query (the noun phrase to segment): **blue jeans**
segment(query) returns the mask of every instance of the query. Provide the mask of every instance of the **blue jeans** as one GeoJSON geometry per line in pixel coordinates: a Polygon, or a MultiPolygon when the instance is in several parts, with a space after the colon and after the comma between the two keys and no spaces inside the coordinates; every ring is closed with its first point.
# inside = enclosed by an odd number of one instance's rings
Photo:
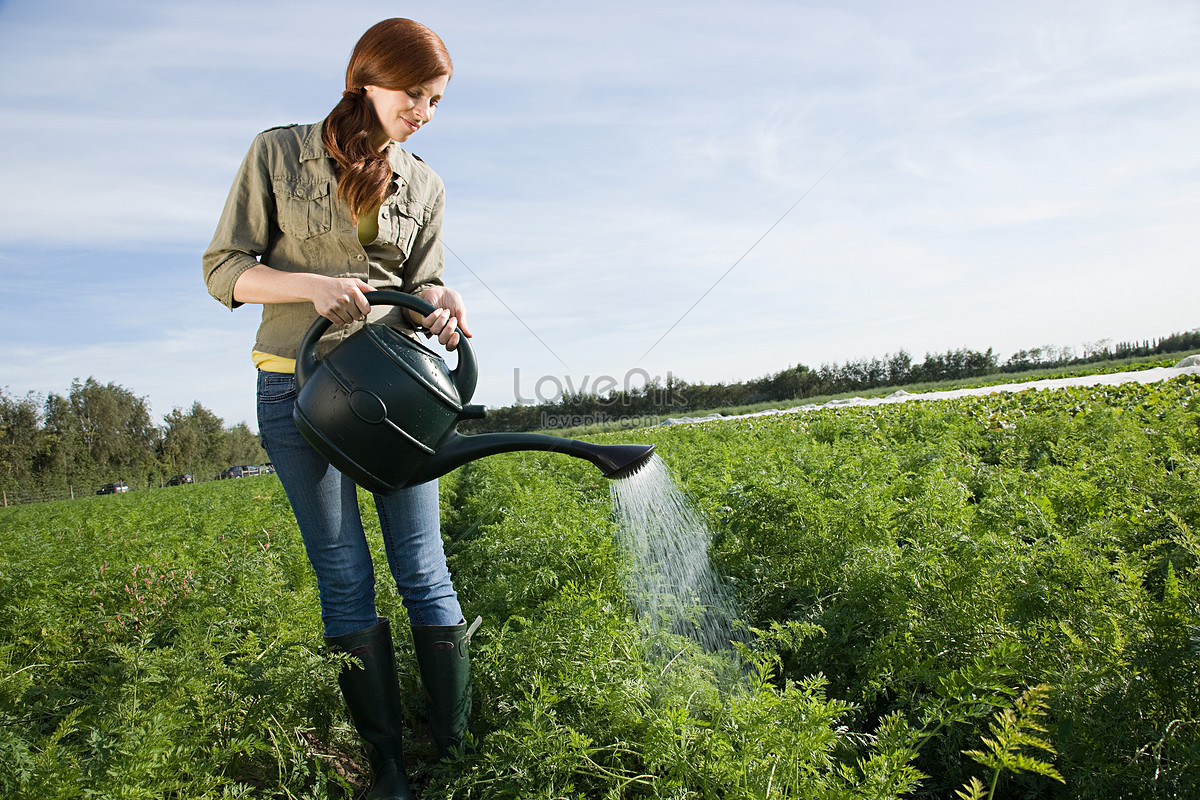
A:
{"type": "MultiPolygon", "coordinates": [[[[377,624],[374,569],[359,510],[356,485],[319,455],[300,434],[291,418],[296,394],[294,375],[259,371],[257,408],[260,436],[293,508],[309,560],[316,572],[325,637],[349,633],[377,624]]],[[[458,625],[463,616],[447,565],[441,537],[437,480],[374,497],[389,566],[412,625],[458,625]]]]}

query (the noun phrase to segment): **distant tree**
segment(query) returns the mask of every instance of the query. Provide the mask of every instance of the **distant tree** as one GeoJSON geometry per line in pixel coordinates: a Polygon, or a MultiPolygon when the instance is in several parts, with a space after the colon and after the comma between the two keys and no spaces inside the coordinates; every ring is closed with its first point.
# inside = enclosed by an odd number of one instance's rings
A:
{"type": "Polygon", "coordinates": [[[45,488],[65,489],[91,481],[92,466],[88,461],[83,443],[81,427],[68,398],[52,392],[45,401],[42,443],[39,454],[37,467],[40,485],[45,488]]]}
{"type": "Polygon", "coordinates": [[[32,486],[35,482],[35,469],[42,436],[41,423],[40,399],[31,393],[21,398],[10,397],[4,390],[0,390],[0,489],[11,492],[32,486]]]}
{"type": "Polygon", "coordinates": [[[268,461],[268,456],[261,446],[259,437],[243,422],[225,429],[221,438],[221,463],[226,466],[252,464],[260,465],[268,461]]]}
{"type": "Polygon", "coordinates": [[[90,376],[85,382],[73,381],[68,399],[70,411],[74,416],[91,479],[96,483],[119,479],[133,480],[144,478],[153,467],[158,434],[151,420],[146,400],[113,383],[101,384],[90,376]]]}
{"type": "Polygon", "coordinates": [[[782,371],[772,376],[769,381],[769,392],[771,400],[789,400],[806,396],[816,378],[812,371],[805,365],[798,365],[782,371]]]}
{"type": "Polygon", "coordinates": [[[991,347],[985,353],[966,349],[949,350],[941,354],[927,354],[923,363],[912,370],[913,378],[918,381],[931,382],[981,376],[995,372],[999,369],[996,357],[991,347]]]}
{"type": "Polygon", "coordinates": [[[1110,339],[1105,338],[1094,342],[1083,343],[1083,358],[1085,361],[1098,360],[1107,358],[1112,354],[1110,349],[1112,343],[1110,339]]]}
{"type": "Polygon", "coordinates": [[[887,361],[887,381],[889,385],[897,385],[909,382],[912,376],[912,361],[910,355],[903,349],[894,354],[887,354],[885,357],[887,361]]]}
{"type": "Polygon", "coordinates": [[[186,473],[209,478],[225,466],[222,462],[226,452],[225,431],[222,419],[196,401],[187,413],[177,407],[164,417],[160,454],[164,474],[169,475],[186,473]]]}
{"type": "Polygon", "coordinates": [[[1157,340],[1155,349],[1157,353],[1169,353],[1200,350],[1200,328],[1183,333],[1175,333],[1157,340]]]}

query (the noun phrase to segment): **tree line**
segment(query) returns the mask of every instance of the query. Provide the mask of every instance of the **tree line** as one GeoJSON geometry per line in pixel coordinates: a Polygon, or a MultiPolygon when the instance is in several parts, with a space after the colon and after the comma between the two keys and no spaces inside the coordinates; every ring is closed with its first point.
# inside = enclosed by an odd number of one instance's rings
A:
{"type": "Polygon", "coordinates": [[[65,497],[91,493],[103,484],[120,481],[135,489],[161,486],[174,474],[192,474],[196,481],[214,478],[226,465],[261,464],[267,459],[256,435],[243,423],[226,427],[223,420],[197,402],[188,410],[174,409],[159,427],[153,424],[146,399],[121,386],[89,378],[85,381],[74,380],[67,395],[52,393],[43,397],[33,392],[19,398],[0,388],[0,488],[7,504],[43,497],[65,497]]]}
{"type": "MultiPolygon", "coordinates": [[[[268,460],[256,435],[243,423],[231,426],[197,402],[189,410],[173,409],[159,427],[152,423],[147,399],[121,386],[92,379],[73,381],[67,394],[13,396],[0,388],[0,492],[8,503],[92,493],[103,484],[122,480],[133,489],[161,486],[174,474],[192,474],[197,481],[211,479],[228,465],[261,464],[268,460]]],[[[1200,350],[1200,329],[1152,340],[1113,344],[1106,340],[1084,346],[1081,355],[1069,347],[1042,346],[1016,352],[1002,363],[992,350],[957,349],[928,354],[917,364],[906,351],[812,368],[799,365],[765,376],[737,383],[690,383],[673,376],[605,393],[567,392],[548,402],[516,405],[490,410],[485,420],[469,420],[459,426],[464,432],[521,431],[609,424],[635,425],[663,417],[769,402],[784,402],[884,387],[925,383],[1137,357],[1200,350]]]]}
{"type": "Polygon", "coordinates": [[[1165,354],[1200,349],[1200,329],[1145,341],[1113,343],[1108,339],[1084,345],[1080,354],[1073,348],[1048,345],[1018,351],[1001,363],[991,348],[983,352],[960,348],[940,353],[929,353],[917,364],[905,350],[879,357],[826,364],[817,369],[800,365],[748,381],[729,383],[690,383],[668,374],[667,380],[656,379],[639,386],[615,389],[603,395],[584,392],[563,392],[558,398],[538,404],[520,404],[489,410],[486,419],[466,421],[458,427],[465,432],[521,431],[612,424],[634,425],[657,418],[771,402],[790,401],[887,387],[955,380],[1165,354]]]}

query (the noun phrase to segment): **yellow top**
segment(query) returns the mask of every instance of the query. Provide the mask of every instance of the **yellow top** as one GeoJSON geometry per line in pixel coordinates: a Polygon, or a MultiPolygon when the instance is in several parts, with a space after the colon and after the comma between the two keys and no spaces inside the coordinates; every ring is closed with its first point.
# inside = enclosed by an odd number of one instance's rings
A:
{"type": "Polygon", "coordinates": [[[367,213],[357,220],[357,233],[359,242],[364,246],[371,244],[379,237],[379,217],[380,205],[376,205],[367,213]]]}
{"type": "Polygon", "coordinates": [[[295,370],[295,359],[283,357],[256,350],[252,352],[252,359],[254,364],[257,369],[268,372],[290,374],[294,374],[295,370]]]}

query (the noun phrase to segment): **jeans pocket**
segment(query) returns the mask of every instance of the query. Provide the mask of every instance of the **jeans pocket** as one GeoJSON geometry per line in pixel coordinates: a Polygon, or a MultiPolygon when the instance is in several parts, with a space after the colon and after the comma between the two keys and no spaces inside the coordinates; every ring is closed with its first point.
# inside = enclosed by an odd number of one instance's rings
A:
{"type": "Polygon", "coordinates": [[[285,402],[294,400],[296,396],[295,377],[291,374],[260,371],[258,377],[257,398],[259,402],[268,404],[285,402]]]}
{"type": "Polygon", "coordinates": [[[294,375],[282,373],[259,371],[257,387],[257,413],[260,443],[264,449],[274,458],[271,445],[280,437],[286,437],[287,433],[295,430],[292,415],[296,393],[294,375]]]}

